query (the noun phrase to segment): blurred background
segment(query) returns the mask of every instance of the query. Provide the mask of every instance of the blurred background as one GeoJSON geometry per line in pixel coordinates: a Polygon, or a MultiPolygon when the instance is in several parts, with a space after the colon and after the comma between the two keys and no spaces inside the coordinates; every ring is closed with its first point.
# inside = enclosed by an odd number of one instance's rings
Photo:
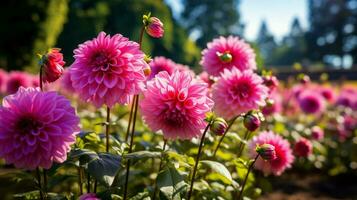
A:
{"type": "Polygon", "coordinates": [[[2,2],[0,9],[0,67],[7,70],[22,70],[35,71],[38,59],[36,53],[43,53],[50,47],[61,47],[68,65],[73,61],[73,50],[81,43],[94,37],[102,30],[111,34],[119,33],[133,40],[137,40],[142,20],[142,15],[151,12],[153,16],[157,16],[165,23],[165,37],[159,40],[144,38],[144,50],[153,57],[161,55],[168,57],[179,63],[187,64],[197,71],[201,70],[198,64],[201,50],[206,47],[206,43],[220,35],[238,35],[252,44],[256,50],[259,66],[263,67],[272,68],[281,73],[297,70],[336,72],[356,78],[357,54],[357,0],[272,0],[268,1],[254,0],[105,0],[7,0],[2,2]]]}

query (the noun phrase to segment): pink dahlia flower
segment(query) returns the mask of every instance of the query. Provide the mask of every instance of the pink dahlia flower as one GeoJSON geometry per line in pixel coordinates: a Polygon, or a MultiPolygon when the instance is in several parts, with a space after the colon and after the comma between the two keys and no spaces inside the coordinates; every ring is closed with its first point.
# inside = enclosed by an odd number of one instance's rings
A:
{"type": "Polygon", "coordinates": [[[256,147],[264,144],[269,144],[275,147],[276,158],[274,160],[266,161],[259,157],[255,165],[255,168],[262,171],[266,175],[272,174],[277,175],[281,175],[284,170],[291,167],[294,160],[294,157],[291,150],[289,142],[278,135],[270,131],[265,131],[256,136],[254,136],[248,145],[251,157],[253,158],[257,155],[256,151],[256,147]]]}
{"type": "Polygon", "coordinates": [[[72,81],[70,75],[69,69],[67,69],[69,68],[65,69],[63,75],[60,79],[60,87],[64,89],[66,92],[74,94],[76,90],[73,88],[72,81]]]}
{"type": "Polygon", "coordinates": [[[148,126],[154,131],[162,130],[165,138],[172,139],[190,139],[202,135],[201,130],[204,129],[207,124],[205,121],[205,115],[213,106],[213,101],[207,97],[207,85],[194,79],[188,72],[181,72],[177,71],[170,75],[165,70],[156,75],[156,77],[147,83],[147,89],[144,93],[144,99],[140,101],[140,106],[143,117],[148,126]]]}
{"type": "Polygon", "coordinates": [[[79,198],[79,200],[100,200],[100,198],[95,195],[97,194],[93,193],[88,193],[81,195],[79,198]]]}
{"type": "Polygon", "coordinates": [[[31,86],[32,83],[31,76],[25,73],[18,71],[14,71],[9,74],[8,79],[6,85],[6,90],[7,94],[12,94],[16,92],[17,92],[18,88],[21,86],[26,88],[31,86]]]}
{"type": "Polygon", "coordinates": [[[304,138],[300,138],[295,144],[294,149],[295,154],[300,157],[308,157],[312,152],[312,145],[310,141],[308,139],[304,138]]]}
{"type": "Polygon", "coordinates": [[[0,95],[4,93],[5,93],[5,87],[8,76],[7,72],[3,71],[5,70],[0,69],[0,95]]]}
{"type": "Polygon", "coordinates": [[[64,70],[63,65],[64,67],[65,63],[63,60],[63,56],[61,52],[60,54],[60,49],[58,48],[53,48],[49,50],[47,54],[43,55],[41,59],[43,70],[43,82],[47,82],[50,83],[55,81],[62,75],[64,70]]]}
{"type": "Polygon", "coordinates": [[[341,105],[353,109],[357,110],[357,97],[356,99],[357,93],[357,89],[348,87],[347,88],[343,88],[340,93],[336,103],[337,105],[341,105]]]}
{"type": "Polygon", "coordinates": [[[146,65],[144,58],[144,54],[140,49],[138,44],[129,40],[118,33],[112,37],[102,32],[97,37],[80,45],[74,52],[74,56],[75,60],[70,69],[70,75],[73,88],[78,92],[80,97],[86,101],[94,102],[92,103],[98,107],[105,105],[112,107],[115,103],[125,104],[129,103],[131,95],[135,95],[141,92],[144,88],[144,83],[146,79],[143,71],[146,65]]]}
{"type": "Polygon", "coordinates": [[[151,72],[150,77],[149,75],[148,80],[150,80],[156,76],[159,72],[164,71],[168,72],[169,76],[170,75],[175,71],[176,67],[176,63],[174,62],[170,59],[160,56],[161,57],[156,57],[150,62],[151,72]]]}
{"type": "Polygon", "coordinates": [[[298,102],[302,111],[309,114],[318,114],[322,112],[324,110],[325,106],[325,101],[323,97],[318,93],[317,93],[312,90],[308,90],[301,92],[301,93],[298,98],[298,102]]]}
{"type": "Polygon", "coordinates": [[[336,96],[333,89],[328,87],[321,87],[320,89],[320,93],[327,102],[331,102],[330,103],[335,101],[336,97],[336,96]]]}
{"type": "Polygon", "coordinates": [[[221,76],[218,80],[213,86],[213,99],[215,103],[215,109],[218,115],[223,117],[229,119],[243,113],[253,109],[257,109],[261,106],[265,106],[265,99],[268,95],[268,89],[263,83],[262,78],[253,72],[248,70],[242,72],[236,68],[232,68],[231,72],[230,70],[225,69],[221,76]]]}
{"type": "Polygon", "coordinates": [[[18,168],[23,168],[31,170],[37,167],[42,167],[46,169],[50,168],[53,162],[61,163],[65,161],[67,157],[67,153],[70,149],[70,145],[74,143],[76,132],[79,131],[79,118],[76,116],[75,111],[68,100],[54,92],[40,92],[39,89],[20,87],[17,93],[8,96],[3,99],[3,104],[0,108],[0,157],[3,157],[8,164],[13,164],[18,168]]]}
{"type": "Polygon", "coordinates": [[[250,45],[239,39],[238,37],[230,36],[226,38],[221,36],[221,37],[215,39],[211,42],[207,44],[207,48],[202,51],[202,59],[200,62],[206,72],[207,71],[210,75],[219,76],[221,72],[225,69],[230,69],[235,67],[242,71],[247,70],[256,70],[255,54],[253,50],[250,45]]]}

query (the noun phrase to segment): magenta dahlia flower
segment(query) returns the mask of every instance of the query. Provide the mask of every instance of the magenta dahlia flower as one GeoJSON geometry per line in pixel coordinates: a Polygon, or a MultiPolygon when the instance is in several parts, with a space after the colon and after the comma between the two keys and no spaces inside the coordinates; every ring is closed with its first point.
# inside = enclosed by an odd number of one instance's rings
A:
{"type": "Polygon", "coordinates": [[[271,115],[275,113],[280,113],[282,110],[282,98],[278,92],[275,91],[269,94],[269,100],[266,102],[268,102],[266,106],[262,108],[262,113],[266,116],[271,115]]]}
{"type": "Polygon", "coordinates": [[[263,83],[263,79],[252,71],[248,70],[242,72],[236,68],[232,68],[231,72],[230,70],[225,69],[221,76],[218,80],[213,86],[213,99],[215,103],[215,109],[218,115],[223,117],[227,119],[237,116],[242,113],[246,112],[250,110],[257,109],[261,106],[265,106],[265,99],[268,95],[268,89],[263,83]]]}
{"type": "Polygon", "coordinates": [[[294,149],[295,154],[300,157],[308,157],[312,152],[312,144],[308,139],[304,138],[300,138],[295,144],[294,149]]]}
{"type": "Polygon", "coordinates": [[[253,159],[257,155],[256,151],[256,147],[264,144],[269,144],[275,147],[276,158],[274,160],[266,161],[259,157],[255,165],[255,168],[262,171],[266,175],[272,174],[276,175],[280,175],[288,168],[290,168],[294,160],[294,156],[292,153],[289,142],[281,137],[281,136],[274,133],[270,131],[265,131],[256,136],[254,136],[248,145],[249,149],[250,155],[253,159]]]}
{"type": "Polygon", "coordinates": [[[67,69],[69,68],[65,69],[63,75],[60,79],[60,87],[64,89],[66,91],[64,92],[73,93],[71,94],[75,93],[76,90],[73,88],[72,81],[70,75],[69,69],[67,69]]]}
{"type": "Polygon", "coordinates": [[[336,97],[335,93],[333,89],[329,87],[321,87],[320,89],[320,93],[326,101],[331,103],[335,101],[336,97]]]}
{"type": "Polygon", "coordinates": [[[6,83],[6,90],[7,94],[12,94],[16,92],[17,92],[18,88],[21,87],[21,86],[26,88],[31,86],[32,84],[31,76],[23,72],[18,71],[14,71],[9,74],[8,79],[6,83]]]}
{"type": "Polygon", "coordinates": [[[107,35],[103,31],[97,37],[80,45],[74,52],[74,56],[75,60],[70,69],[70,75],[74,89],[79,93],[79,95],[83,100],[93,102],[94,105],[98,107],[105,105],[112,107],[115,103],[125,104],[129,103],[131,95],[135,95],[141,92],[144,88],[146,78],[143,71],[146,65],[144,58],[144,53],[140,50],[139,45],[135,42],[130,41],[126,38],[119,34],[113,36],[107,35]]]}
{"type": "Polygon", "coordinates": [[[5,70],[0,69],[0,95],[4,93],[5,93],[5,86],[7,79],[8,75],[7,72],[3,71],[5,70]]]}
{"type": "Polygon", "coordinates": [[[226,38],[221,36],[221,37],[215,39],[211,42],[207,44],[207,48],[202,51],[202,58],[200,62],[206,72],[207,71],[210,75],[219,76],[221,72],[225,69],[230,69],[235,67],[242,71],[247,70],[256,70],[255,54],[253,49],[245,42],[237,37],[231,36],[226,38]]]}
{"type": "Polygon", "coordinates": [[[144,98],[141,100],[140,105],[141,110],[144,120],[153,131],[157,131],[162,130],[165,138],[170,139],[189,139],[200,136],[202,134],[201,130],[204,129],[207,124],[205,121],[205,115],[213,106],[213,101],[207,97],[207,84],[196,80],[187,72],[181,72],[177,71],[170,75],[166,71],[162,71],[153,79],[147,83],[147,89],[144,93],[144,98]]]}
{"type": "Polygon", "coordinates": [[[79,198],[79,200],[100,200],[99,196],[98,198],[97,195],[94,193],[88,193],[81,195],[79,198]]]}
{"type": "Polygon", "coordinates": [[[7,163],[13,164],[18,168],[22,168],[31,170],[37,167],[41,167],[46,169],[50,168],[53,162],[61,163],[65,161],[67,157],[67,153],[70,149],[70,145],[75,142],[75,136],[79,128],[79,118],[76,116],[75,111],[68,100],[54,92],[42,92],[38,89],[20,87],[16,94],[6,96],[3,100],[3,104],[0,108],[0,157],[4,158],[7,163]]]}
{"type": "Polygon", "coordinates": [[[300,93],[298,99],[298,102],[302,111],[308,114],[318,114],[322,112],[324,110],[325,106],[325,101],[323,97],[318,93],[317,93],[312,90],[306,90],[300,93]]]}

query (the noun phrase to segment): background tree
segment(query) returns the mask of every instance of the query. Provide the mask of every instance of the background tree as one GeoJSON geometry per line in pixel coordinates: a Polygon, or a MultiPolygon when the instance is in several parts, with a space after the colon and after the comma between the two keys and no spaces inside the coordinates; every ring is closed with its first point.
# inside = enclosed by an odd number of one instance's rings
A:
{"type": "Polygon", "coordinates": [[[183,4],[184,10],[181,17],[182,19],[182,23],[188,30],[190,34],[194,34],[197,38],[197,42],[198,46],[202,48],[206,46],[206,43],[210,41],[214,38],[220,35],[227,35],[231,34],[240,35],[243,33],[243,26],[239,22],[240,16],[238,10],[239,0],[226,0],[222,1],[212,0],[183,0],[183,4]]]}
{"type": "MultiPolygon", "coordinates": [[[[343,66],[343,56],[356,52],[357,44],[357,36],[355,31],[357,22],[356,10],[357,10],[357,0],[308,0],[309,10],[309,19],[310,23],[309,32],[307,33],[307,37],[309,52],[309,56],[311,60],[316,61],[322,60],[327,63],[343,66]],[[340,60],[340,62],[334,62],[336,58],[340,60]]],[[[356,55],[352,55],[355,59],[356,55]]]]}
{"type": "Polygon", "coordinates": [[[0,30],[0,66],[6,69],[22,69],[22,68],[36,65],[38,59],[36,55],[38,53],[43,53],[49,48],[54,46],[66,20],[68,8],[68,0],[44,0],[40,1],[30,0],[22,0],[21,2],[17,1],[5,1],[1,3],[0,10],[0,23],[2,27],[0,30]]]}
{"type": "Polygon", "coordinates": [[[260,53],[266,64],[271,64],[272,62],[271,58],[274,51],[277,46],[274,37],[270,32],[268,29],[268,28],[267,24],[265,20],[263,20],[260,27],[256,41],[256,43],[259,49],[260,49],[260,53]]]}
{"type": "Polygon", "coordinates": [[[151,12],[153,16],[157,16],[163,21],[165,32],[163,39],[154,39],[147,36],[144,37],[143,47],[145,52],[150,53],[152,57],[157,56],[166,56],[178,62],[194,66],[198,62],[200,54],[200,49],[196,46],[194,42],[188,39],[186,31],[175,21],[168,6],[161,0],[152,1],[148,0],[116,0],[102,1],[80,0],[72,0],[70,3],[69,22],[65,25],[64,30],[61,35],[58,42],[58,46],[62,47],[67,60],[72,62],[72,51],[82,42],[93,38],[102,30],[110,34],[120,33],[126,37],[135,41],[139,38],[140,30],[142,26],[142,15],[151,12]]]}

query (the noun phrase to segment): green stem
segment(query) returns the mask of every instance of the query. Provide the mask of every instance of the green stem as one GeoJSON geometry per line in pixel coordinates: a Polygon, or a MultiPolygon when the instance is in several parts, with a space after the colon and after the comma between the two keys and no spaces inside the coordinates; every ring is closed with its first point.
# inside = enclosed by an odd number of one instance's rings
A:
{"type": "Polygon", "coordinates": [[[44,195],[42,189],[41,179],[41,175],[39,167],[37,167],[36,170],[37,179],[39,188],[40,195],[40,199],[43,200],[45,200],[44,195]]]}
{"type": "Polygon", "coordinates": [[[42,77],[43,72],[43,68],[41,64],[40,69],[39,78],[40,90],[43,91],[43,77],[42,79],[43,75],[42,77]]]}
{"type": "Polygon", "coordinates": [[[43,183],[44,193],[44,194],[47,199],[47,170],[45,169],[43,169],[44,185],[43,183]]]}
{"type": "MultiPolygon", "coordinates": [[[[128,154],[132,152],[133,144],[135,129],[138,106],[138,103],[139,99],[138,95],[135,95],[135,99],[134,103],[135,103],[133,119],[133,124],[131,132],[131,136],[130,141],[128,154]]],[[[125,200],[127,199],[128,181],[129,181],[130,167],[131,163],[128,159],[126,171],[126,175],[124,189],[124,194],[123,199],[125,200]]]]}
{"type": "Polygon", "coordinates": [[[235,121],[238,117],[239,116],[237,116],[233,118],[230,122],[227,128],[224,133],[220,139],[218,144],[215,149],[213,156],[214,157],[215,157],[218,150],[223,140],[227,133],[230,129],[232,125],[233,125],[235,121]]]}
{"type": "Polygon", "coordinates": [[[106,124],[105,135],[106,133],[106,152],[109,152],[109,145],[110,141],[108,140],[110,140],[109,136],[110,122],[110,109],[111,108],[107,107],[107,111],[106,124]]]}
{"type": "Polygon", "coordinates": [[[199,161],[199,159],[201,155],[202,150],[205,137],[206,134],[211,124],[211,122],[209,122],[206,127],[202,135],[198,151],[196,159],[195,164],[192,175],[191,179],[190,188],[188,193],[187,200],[190,200],[192,194],[193,188],[195,177],[196,174],[199,161]]]}
{"type": "MultiPolygon", "coordinates": [[[[157,185],[155,181],[155,186],[153,195],[153,199],[157,198],[156,197],[157,190],[157,188],[158,190],[157,185]]],[[[159,167],[158,174],[160,173],[162,167],[162,163],[163,159],[161,155],[159,167]]],[[[165,139],[164,138],[164,143],[163,147],[162,152],[164,152],[167,144],[167,140],[165,139]]]]}
{"type": "Polygon", "coordinates": [[[83,193],[83,185],[82,176],[82,172],[81,167],[78,167],[77,172],[78,170],[78,176],[79,190],[79,194],[82,195],[83,193]]]}
{"type": "Polygon", "coordinates": [[[242,188],[238,196],[237,200],[241,200],[242,199],[242,195],[246,184],[246,182],[248,178],[249,174],[253,167],[259,156],[259,155],[258,153],[254,160],[251,164],[248,169],[248,171],[242,184],[242,188]]]}
{"type": "Polygon", "coordinates": [[[127,129],[125,137],[125,142],[128,142],[129,136],[131,125],[132,120],[133,112],[134,109],[136,96],[134,96],[132,103],[132,104],[130,112],[129,120],[127,129]]]}
{"type": "Polygon", "coordinates": [[[91,189],[91,178],[89,173],[87,173],[87,193],[90,193],[91,189]]]}
{"type": "MultiPolygon", "coordinates": [[[[246,144],[242,141],[240,141],[239,147],[238,150],[239,148],[238,157],[240,157],[241,156],[245,145],[246,144]]],[[[247,129],[244,135],[243,141],[244,139],[244,141],[248,139],[247,138],[250,136],[250,131],[248,130],[247,129]]]]}

